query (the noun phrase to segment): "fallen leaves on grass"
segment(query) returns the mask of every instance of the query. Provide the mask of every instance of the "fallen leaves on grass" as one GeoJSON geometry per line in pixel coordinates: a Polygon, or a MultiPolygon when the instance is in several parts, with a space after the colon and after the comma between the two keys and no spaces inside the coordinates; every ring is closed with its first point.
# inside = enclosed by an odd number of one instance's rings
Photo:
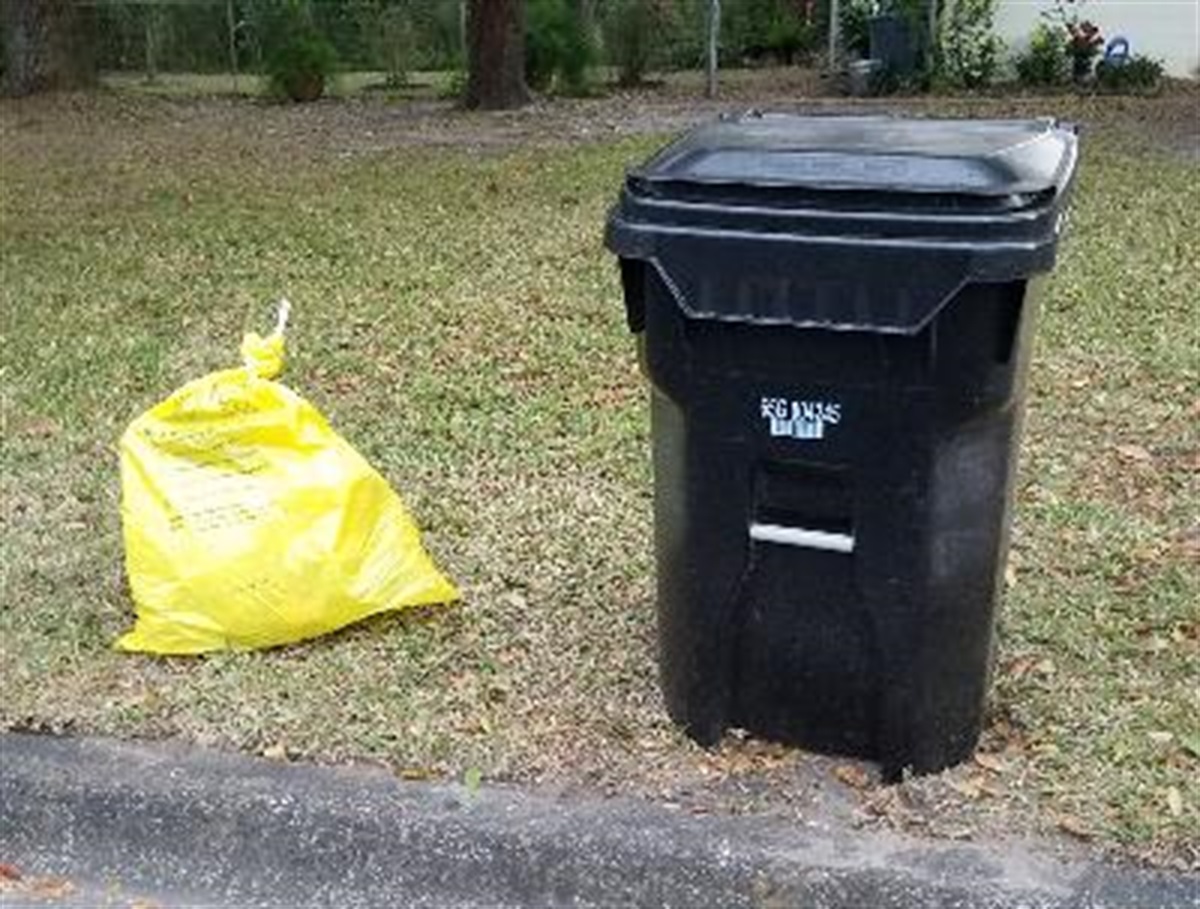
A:
{"type": "Polygon", "coordinates": [[[75,892],[75,884],[63,878],[44,876],[26,876],[11,864],[5,864],[0,867],[0,893],[10,893],[28,897],[41,901],[50,901],[63,899],[75,892]]]}
{"type": "Polygon", "coordinates": [[[981,776],[972,776],[961,780],[949,780],[948,785],[958,794],[971,801],[977,801],[987,797],[999,797],[1002,793],[988,785],[981,776]]]}
{"type": "Polygon", "coordinates": [[[983,768],[995,774],[1003,774],[1009,771],[1008,765],[1002,759],[995,755],[983,752],[977,752],[974,757],[974,763],[983,768]]]}
{"type": "Polygon", "coordinates": [[[1153,456],[1151,452],[1143,446],[1134,444],[1121,444],[1116,446],[1116,452],[1123,460],[1141,464],[1151,464],[1153,461],[1153,456]]]}
{"type": "Polygon", "coordinates": [[[854,789],[863,790],[869,788],[871,781],[869,775],[861,767],[845,764],[834,767],[833,774],[838,780],[854,789]]]}
{"type": "Polygon", "coordinates": [[[1084,821],[1075,815],[1059,814],[1055,818],[1056,827],[1065,833],[1079,840],[1089,841],[1094,838],[1095,832],[1084,821]]]}
{"type": "Polygon", "coordinates": [[[401,779],[408,781],[426,781],[434,778],[438,776],[437,771],[431,768],[419,767],[402,767],[395,771],[396,775],[401,779]]]}
{"type": "Polygon", "coordinates": [[[288,751],[285,745],[277,743],[266,747],[261,752],[261,756],[269,760],[280,762],[286,762],[288,759],[288,751]]]}
{"type": "Polygon", "coordinates": [[[799,753],[796,749],[780,744],[750,737],[743,730],[731,730],[721,748],[706,758],[707,766],[723,775],[736,776],[775,770],[796,759],[799,753]]]}
{"type": "Polygon", "coordinates": [[[1164,800],[1168,810],[1172,816],[1177,818],[1182,816],[1184,807],[1182,795],[1177,787],[1170,787],[1166,792],[1164,800]]]}

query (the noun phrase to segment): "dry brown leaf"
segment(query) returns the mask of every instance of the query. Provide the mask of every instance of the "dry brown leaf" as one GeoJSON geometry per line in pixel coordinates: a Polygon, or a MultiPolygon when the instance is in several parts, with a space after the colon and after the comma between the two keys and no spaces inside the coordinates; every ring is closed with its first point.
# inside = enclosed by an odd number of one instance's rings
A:
{"type": "Polygon", "coordinates": [[[1165,799],[1167,807],[1171,815],[1176,818],[1181,816],[1183,812],[1183,803],[1182,796],[1178,788],[1172,786],[1167,790],[1165,799]]]}
{"type": "Polygon", "coordinates": [[[974,779],[969,779],[961,781],[950,781],[949,784],[953,790],[966,798],[972,800],[976,800],[980,799],[983,792],[982,788],[978,780],[974,779]]]}
{"type": "Polygon", "coordinates": [[[1080,819],[1072,815],[1059,815],[1056,819],[1057,827],[1064,832],[1080,840],[1091,840],[1094,835],[1093,831],[1080,819]]]}
{"type": "Polygon", "coordinates": [[[61,428],[58,423],[52,419],[43,417],[35,417],[25,423],[23,430],[24,434],[37,439],[44,439],[59,435],[61,428]]]}
{"type": "Polygon", "coordinates": [[[8,863],[0,862],[0,880],[20,881],[23,877],[22,873],[14,866],[8,863]]]}
{"type": "Polygon", "coordinates": [[[997,774],[1002,774],[1008,772],[1008,766],[1003,760],[996,756],[991,754],[981,752],[974,755],[974,761],[978,766],[997,774]]]}
{"type": "Polygon", "coordinates": [[[1153,461],[1153,456],[1151,452],[1143,446],[1132,444],[1122,444],[1116,446],[1116,452],[1124,459],[1140,463],[1149,463],[1153,461]]]}
{"type": "Polygon", "coordinates": [[[400,769],[395,773],[402,779],[412,781],[419,781],[428,780],[432,778],[436,775],[434,771],[428,768],[418,767],[405,767],[400,769]]]}
{"type": "Polygon", "coordinates": [[[1056,672],[1056,666],[1054,662],[1048,658],[1040,661],[1033,667],[1038,675],[1045,676],[1053,676],[1056,672]]]}
{"type": "Polygon", "coordinates": [[[1005,674],[1012,679],[1017,680],[1028,674],[1030,670],[1034,668],[1036,662],[1033,657],[1026,656],[1016,658],[1006,667],[1005,674]]]}
{"type": "Polygon", "coordinates": [[[833,769],[834,776],[843,783],[855,789],[862,790],[870,787],[870,779],[867,773],[861,768],[850,765],[838,765],[833,769]]]}
{"type": "Polygon", "coordinates": [[[75,890],[74,884],[65,879],[49,877],[29,879],[23,888],[24,892],[38,899],[49,900],[62,899],[72,894],[75,890]]]}
{"type": "Polygon", "coordinates": [[[974,828],[966,826],[954,826],[941,829],[937,832],[942,836],[954,840],[970,840],[975,834],[974,828]]]}

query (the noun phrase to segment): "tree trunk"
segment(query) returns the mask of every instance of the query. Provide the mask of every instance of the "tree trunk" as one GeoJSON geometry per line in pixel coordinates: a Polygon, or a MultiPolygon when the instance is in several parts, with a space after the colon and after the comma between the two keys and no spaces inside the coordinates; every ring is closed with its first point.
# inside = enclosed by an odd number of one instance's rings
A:
{"type": "Polygon", "coordinates": [[[718,85],[719,43],[721,24],[721,7],[720,0],[709,0],[708,7],[707,37],[706,78],[706,97],[711,99],[717,97],[718,85]]]}
{"type": "Polygon", "coordinates": [[[469,0],[467,11],[468,53],[468,81],[465,100],[466,107],[484,109],[506,109],[518,107],[529,101],[529,92],[524,80],[524,0],[469,0]]]}
{"type": "Polygon", "coordinates": [[[158,61],[160,50],[160,39],[161,29],[160,12],[158,8],[153,6],[148,6],[143,9],[144,25],[145,81],[149,83],[157,82],[158,73],[158,61]]]}
{"type": "Polygon", "coordinates": [[[228,49],[232,80],[233,91],[235,95],[239,93],[238,77],[239,73],[237,45],[237,22],[234,7],[234,0],[226,0],[226,17],[228,33],[228,49]]]}
{"type": "Polygon", "coordinates": [[[4,67],[2,94],[21,96],[41,91],[87,87],[95,84],[97,76],[93,44],[95,9],[77,4],[72,0],[0,0],[0,16],[2,20],[4,67]]]}

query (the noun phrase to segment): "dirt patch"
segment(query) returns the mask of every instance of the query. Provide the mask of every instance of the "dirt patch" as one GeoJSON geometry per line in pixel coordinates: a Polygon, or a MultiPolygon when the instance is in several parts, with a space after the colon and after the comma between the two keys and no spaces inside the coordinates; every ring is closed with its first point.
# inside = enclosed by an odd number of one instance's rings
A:
{"type": "Polygon", "coordinates": [[[533,146],[555,146],[608,141],[621,136],[676,133],[709,118],[753,109],[812,114],[907,114],[964,117],[1058,117],[1127,141],[1145,143],[1191,157],[1200,156],[1200,84],[1174,81],[1159,95],[1152,97],[1081,96],[1072,94],[889,97],[853,100],[840,94],[835,80],[797,69],[790,76],[774,77],[778,71],[736,73],[725,81],[719,99],[704,99],[691,84],[668,80],[656,89],[617,92],[595,99],[544,99],[514,112],[466,112],[447,100],[390,101],[370,94],[303,105],[286,105],[245,98],[176,98],[105,93],[47,96],[0,102],[0,124],[10,151],[18,154],[86,135],[94,154],[120,150],[136,133],[140,148],[180,145],[227,155],[234,150],[283,161],[314,157],[367,155],[405,147],[450,146],[481,152],[533,146]]]}

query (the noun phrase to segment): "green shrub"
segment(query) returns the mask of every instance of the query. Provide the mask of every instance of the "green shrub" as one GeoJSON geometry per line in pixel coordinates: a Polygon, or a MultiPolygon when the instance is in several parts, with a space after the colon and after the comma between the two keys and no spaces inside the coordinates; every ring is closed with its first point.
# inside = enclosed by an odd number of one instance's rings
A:
{"type": "Polygon", "coordinates": [[[416,45],[417,37],[412,13],[407,4],[392,4],[377,8],[368,38],[373,63],[386,73],[385,85],[389,88],[399,88],[406,85],[416,57],[416,45]]]}
{"type": "Polygon", "coordinates": [[[1104,60],[1097,64],[1095,72],[1098,87],[1103,91],[1118,93],[1138,93],[1147,94],[1157,92],[1161,87],[1164,70],[1163,62],[1141,55],[1133,55],[1123,62],[1104,60]]]}
{"type": "Polygon", "coordinates": [[[439,97],[446,100],[462,101],[465,96],[468,80],[468,73],[463,69],[454,69],[439,93],[439,97]]]}
{"type": "Polygon", "coordinates": [[[335,70],[338,58],[331,43],[314,25],[306,5],[294,0],[283,6],[265,63],[270,89],[276,94],[298,102],[314,101],[323,94],[328,80],[335,70]]]}
{"type": "Polygon", "coordinates": [[[843,51],[849,56],[865,58],[869,57],[870,45],[868,20],[872,17],[875,4],[872,0],[849,0],[840,13],[840,39],[843,51]]]}
{"type": "Polygon", "coordinates": [[[816,46],[818,38],[815,26],[802,20],[794,14],[782,14],[771,20],[767,28],[765,38],[765,47],[777,61],[785,65],[794,65],[798,58],[808,56],[816,46]]]}
{"type": "Polygon", "coordinates": [[[587,69],[594,61],[595,49],[591,34],[576,5],[564,0],[529,0],[527,7],[525,44],[525,65],[526,81],[532,89],[543,91],[555,84],[558,89],[570,94],[581,94],[587,90],[587,69]]]}
{"type": "Polygon", "coordinates": [[[1054,0],[1054,7],[1042,13],[1044,20],[1062,29],[1066,32],[1065,49],[1071,63],[1071,75],[1076,82],[1083,83],[1091,76],[1096,59],[1103,50],[1104,40],[1101,30],[1094,22],[1082,18],[1080,13],[1088,0],[1054,0]]]}
{"type": "Polygon", "coordinates": [[[1016,57],[1015,64],[1019,82],[1024,85],[1039,87],[1064,85],[1071,80],[1071,61],[1067,48],[1067,38],[1064,31],[1039,24],[1032,33],[1027,49],[1016,57]]]}
{"type": "Polygon", "coordinates": [[[610,61],[616,66],[618,73],[618,84],[624,87],[632,87],[642,83],[655,58],[655,54],[669,26],[665,6],[653,0],[616,0],[610,7],[604,23],[605,39],[610,61]]]}
{"type": "MultiPolygon", "coordinates": [[[[800,4],[792,0],[741,0],[736,3],[725,3],[722,13],[721,52],[725,60],[732,66],[771,61],[790,66],[814,50],[818,37],[817,26],[808,21],[800,4]]],[[[706,21],[704,3],[695,3],[691,21],[697,26],[702,26],[706,21]]],[[[700,45],[688,65],[694,66],[696,60],[703,58],[704,48],[700,45]]],[[[703,27],[694,27],[690,32],[703,39],[703,27]]],[[[684,22],[688,21],[688,13],[683,13],[684,22]]]]}
{"type": "Polygon", "coordinates": [[[957,0],[950,14],[943,18],[937,72],[939,81],[954,88],[972,89],[985,87],[996,80],[1004,44],[993,32],[995,0],[957,0]]]}

